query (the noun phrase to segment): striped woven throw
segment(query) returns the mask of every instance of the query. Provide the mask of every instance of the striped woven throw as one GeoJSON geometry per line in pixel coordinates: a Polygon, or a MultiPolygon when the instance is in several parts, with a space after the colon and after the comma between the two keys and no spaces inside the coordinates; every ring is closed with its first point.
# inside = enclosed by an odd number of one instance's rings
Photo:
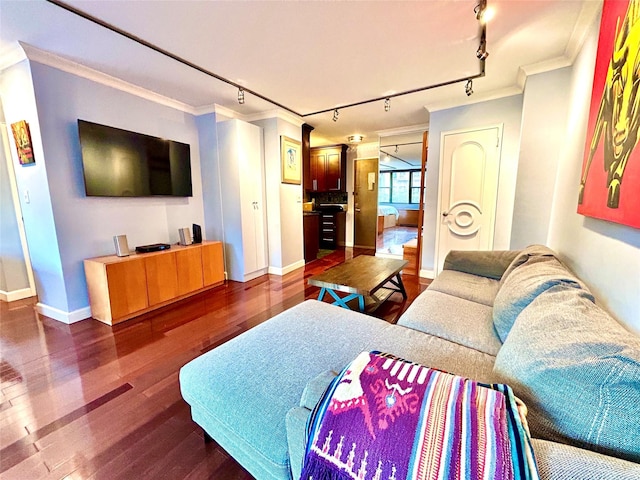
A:
{"type": "Polygon", "coordinates": [[[324,480],[482,479],[492,480],[513,479],[539,479],[525,417],[527,408],[516,399],[508,386],[500,384],[487,385],[377,352],[363,352],[336,377],[312,413],[308,425],[308,441],[301,479],[324,480]]]}

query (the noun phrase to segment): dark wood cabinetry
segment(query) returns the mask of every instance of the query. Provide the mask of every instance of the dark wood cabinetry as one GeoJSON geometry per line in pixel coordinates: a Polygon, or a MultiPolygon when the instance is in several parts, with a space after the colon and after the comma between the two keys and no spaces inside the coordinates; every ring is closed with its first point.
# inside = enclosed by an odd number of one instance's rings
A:
{"type": "Polygon", "coordinates": [[[309,164],[305,165],[305,169],[308,174],[305,174],[305,190],[315,192],[346,191],[346,157],[347,145],[338,145],[329,147],[319,147],[310,149],[309,164]]]}
{"type": "Polygon", "coordinates": [[[319,249],[320,227],[320,215],[316,213],[309,213],[303,215],[304,237],[304,256],[305,262],[309,262],[313,260],[317,259],[319,249]]]}

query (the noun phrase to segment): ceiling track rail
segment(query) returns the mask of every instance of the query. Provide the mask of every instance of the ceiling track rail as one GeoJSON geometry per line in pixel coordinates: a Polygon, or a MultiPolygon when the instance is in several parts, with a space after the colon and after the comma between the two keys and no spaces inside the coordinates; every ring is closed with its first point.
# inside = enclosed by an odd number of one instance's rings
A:
{"type": "MultiPolygon", "coordinates": [[[[211,71],[128,32],[59,0],[46,0],[47,2],[100,26],[182,64],[217,80],[243,91],[297,116],[302,118],[373,103],[411,94],[477,79],[485,76],[485,58],[479,59],[480,67],[480,72],[474,75],[462,77],[452,80],[365,100],[336,106],[329,108],[307,113],[301,113],[259,93],[211,71]]],[[[486,24],[481,23],[480,33],[481,43],[486,46],[486,24]]],[[[481,0],[481,5],[486,6],[486,0],[481,0]]]]}

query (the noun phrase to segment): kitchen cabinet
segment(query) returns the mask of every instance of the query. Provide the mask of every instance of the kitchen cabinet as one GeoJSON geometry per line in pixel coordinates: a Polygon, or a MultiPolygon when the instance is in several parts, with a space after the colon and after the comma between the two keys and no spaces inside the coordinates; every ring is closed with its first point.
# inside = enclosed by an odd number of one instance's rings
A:
{"type": "Polygon", "coordinates": [[[220,176],[222,221],[225,234],[226,270],[229,279],[244,282],[265,274],[268,266],[264,174],[263,133],[262,128],[240,120],[234,119],[217,123],[218,135],[218,169],[220,176]]]}
{"type": "Polygon", "coordinates": [[[338,145],[329,147],[318,147],[310,149],[309,165],[305,166],[308,172],[305,176],[305,189],[308,191],[317,192],[346,191],[346,159],[347,145],[338,145]]]}
{"type": "Polygon", "coordinates": [[[306,263],[317,259],[319,249],[320,229],[319,230],[320,216],[318,213],[305,213],[303,216],[304,240],[304,258],[306,263]]]}
{"type": "Polygon", "coordinates": [[[218,285],[224,282],[224,268],[221,242],[205,242],[188,246],[174,246],[170,249],[156,252],[119,257],[114,255],[85,259],[84,265],[92,317],[109,325],[113,325],[218,285]]]}

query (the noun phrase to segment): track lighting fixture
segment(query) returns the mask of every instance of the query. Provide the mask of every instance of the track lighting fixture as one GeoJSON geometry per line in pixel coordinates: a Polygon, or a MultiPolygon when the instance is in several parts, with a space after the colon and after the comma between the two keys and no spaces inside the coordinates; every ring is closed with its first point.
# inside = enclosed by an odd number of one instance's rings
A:
{"type": "Polygon", "coordinates": [[[395,153],[398,153],[399,151],[399,147],[397,144],[395,147],[395,153]]]}
{"type": "Polygon", "coordinates": [[[480,0],[480,2],[474,7],[474,11],[476,14],[476,18],[477,20],[482,22],[484,21],[484,17],[487,6],[487,4],[486,0],[480,0]]]}
{"type": "Polygon", "coordinates": [[[486,32],[483,30],[481,37],[479,46],[477,50],[476,55],[479,60],[484,61],[489,55],[489,54],[486,50],[486,32]]]}
{"type": "Polygon", "coordinates": [[[239,104],[245,104],[245,90],[254,97],[265,101],[296,116],[308,117],[326,113],[333,111],[333,120],[338,121],[339,109],[355,107],[384,100],[385,113],[390,110],[390,99],[459,83],[466,81],[465,92],[470,96],[473,92],[471,79],[485,76],[485,60],[488,55],[486,48],[486,24],[496,11],[492,7],[487,7],[487,0],[478,0],[474,10],[475,15],[480,24],[481,36],[480,45],[476,53],[477,57],[480,61],[480,70],[478,74],[471,77],[456,78],[451,80],[398,92],[391,95],[372,98],[319,110],[305,113],[297,111],[282,104],[253,90],[244,87],[233,81],[192,62],[128,32],[107,23],[60,0],[47,0],[51,3],[63,9],[88,21],[95,23],[112,32],[164,56],[181,64],[238,89],[237,99],[239,104]]]}
{"type": "Polygon", "coordinates": [[[471,96],[473,93],[473,83],[472,79],[468,79],[466,84],[465,87],[465,92],[467,96],[471,96]]]}

